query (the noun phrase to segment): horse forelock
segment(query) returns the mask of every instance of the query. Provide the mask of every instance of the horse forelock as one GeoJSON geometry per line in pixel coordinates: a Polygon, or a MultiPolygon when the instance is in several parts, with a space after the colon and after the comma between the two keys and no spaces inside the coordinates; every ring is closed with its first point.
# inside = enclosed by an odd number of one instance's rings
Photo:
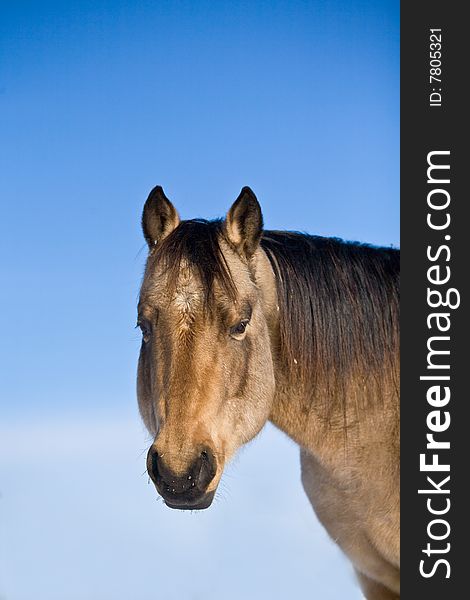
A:
{"type": "Polygon", "coordinates": [[[215,307],[216,293],[216,288],[230,300],[237,301],[237,289],[231,272],[221,247],[221,238],[223,237],[222,224],[220,220],[210,221],[196,219],[181,222],[175,230],[156,247],[154,251],[149,257],[146,276],[150,281],[151,287],[153,275],[157,272],[165,280],[166,294],[179,305],[182,311],[189,314],[193,305],[197,303],[201,294],[204,308],[210,311],[215,307]],[[190,284],[195,281],[197,285],[197,291],[190,284]]]}

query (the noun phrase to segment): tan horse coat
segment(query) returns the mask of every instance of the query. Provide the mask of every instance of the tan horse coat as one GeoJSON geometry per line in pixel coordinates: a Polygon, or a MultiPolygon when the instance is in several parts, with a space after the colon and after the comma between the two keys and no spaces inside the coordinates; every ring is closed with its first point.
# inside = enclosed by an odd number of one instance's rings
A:
{"type": "Polygon", "coordinates": [[[138,397],[142,418],[155,439],[148,456],[148,471],[168,506],[180,508],[206,508],[211,502],[226,463],[241,445],[252,439],[269,419],[300,445],[303,486],[321,523],[353,563],[367,600],[399,599],[399,416],[398,393],[398,320],[395,284],[389,283],[389,263],[397,258],[390,251],[357,246],[343,246],[340,242],[273,232],[262,233],[261,211],[252,191],[245,187],[223,223],[180,222],[177,213],[160,188],[154,188],[144,208],[143,227],[150,251],[139,302],[139,323],[144,333],[138,373],[138,397]],[[305,247],[305,258],[320,256],[322,280],[315,276],[304,290],[302,278],[309,276],[309,265],[281,265],[301,249],[305,247]]]}

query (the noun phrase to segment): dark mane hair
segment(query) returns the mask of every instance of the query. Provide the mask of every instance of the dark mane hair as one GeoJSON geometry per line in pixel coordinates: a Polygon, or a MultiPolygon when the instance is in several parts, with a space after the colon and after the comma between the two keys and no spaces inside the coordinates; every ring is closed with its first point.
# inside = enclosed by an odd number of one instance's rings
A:
{"type": "Polygon", "coordinates": [[[214,301],[214,281],[218,282],[222,289],[230,299],[236,299],[237,291],[229,269],[219,244],[219,237],[222,233],[222,220],[216,220],[210,221],[202,219],[194,219],[181,222],[178,226],[156,249],[155,258],[163,267],[164,271],[169,275],[170,284],[175,285],[178,279],[180,268],[183,261],[188,263],[196,272],[204,288],[206,308],[212,309],[214,301]]]}
{"type": "MultiPolygon", "coordinates": [[[[364,387],[370,389],[372,377],[380,387],[379,373],[388,372],[398,393],[397,359],[399,346],[399,250],[293,232],[265,231],[260,244],[268,256],[275,275],[280,315],[280,354],[288,370],[308,394],[322,391],[328,396],[344,394],[347,382],[352,378],[362,378],[364,387]]],[[[210,221],[197,219],[183,222],[156,248],[155,257],[170,273],[170,280],[176,283],[180,267],[183,260],[196,270],[204,288],[206,301],[209,307],[213,306],[215,280],[230,298],[236,299],[236,287],[219,245],[219,236],[224,235],[222,220],[210,221]]]]}
{"type": "Polygon", "coordinates": [[[281,353],[289,370],[308,393],[324,393],[326,397],[337,396],[345,402],[346,383],[361,378],[364,389],[366,379],[374,378],[380,387],[379,374],[386,370],[393,381],[398,396],[398,376],[395,372],[399,347],[399,250],[292,232],[266,231],[261,242],[275,272],[280,315],[280,331],[281,353]]]}

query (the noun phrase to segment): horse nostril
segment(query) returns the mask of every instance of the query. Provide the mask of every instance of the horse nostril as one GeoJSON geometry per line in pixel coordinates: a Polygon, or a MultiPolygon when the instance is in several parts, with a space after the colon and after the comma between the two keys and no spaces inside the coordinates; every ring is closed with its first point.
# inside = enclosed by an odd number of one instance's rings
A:
{"type": "Polygon", "coordinates": [[[158,465],[159,457],[158,452],[150,448],[148,455],[148,459],[147,464],[150,477],[155,481],[159,475],[159,470],[158,465]]]}
{"type": "Polygon", "coordinates": [[[200,470],[198,480],[198,482],[201,488],[206,488],[215,476],[217,471],[217,463],[216,459],[214,455],[210,449],[206,449],[200,452],[200,470]]]}

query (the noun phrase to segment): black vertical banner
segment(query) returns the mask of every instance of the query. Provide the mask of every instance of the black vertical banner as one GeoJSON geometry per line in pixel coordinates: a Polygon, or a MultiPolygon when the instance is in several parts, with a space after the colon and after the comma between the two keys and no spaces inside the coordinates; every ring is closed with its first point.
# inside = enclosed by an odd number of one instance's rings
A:
{"type": "Polygon", "coordinates": [[[401,452],[402,461],[401,514],[401,555],[402,599],[462,599],[470,596],[467,578],[470,574],[470,567],[467,563],[470,501],[470,432],[468,414],[469,395],[465,376],[470,373],[469,323],[470,315],[468,309],[470,266],[470,199],[466,184],[470,170],[468,101],[465,90],[469,88],[470,59],[468,24],[464,16],[465,3],[429,0],[425,2],[403,2],[401,6],[401,236],[402,307],[401,452]]]}

